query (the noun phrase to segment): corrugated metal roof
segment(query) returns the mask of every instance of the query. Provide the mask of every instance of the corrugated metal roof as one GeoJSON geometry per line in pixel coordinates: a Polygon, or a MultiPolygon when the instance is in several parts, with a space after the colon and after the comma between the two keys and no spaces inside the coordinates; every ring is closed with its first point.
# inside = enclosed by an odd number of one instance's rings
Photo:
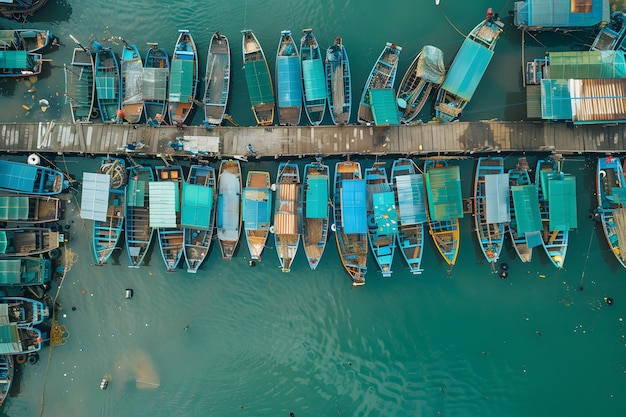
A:
{"type": "Polygon", "coordinates": [[[376,125],[400,125],[400,119],[394,89],[370,89],[369,92],[373,118],[376,125]]]}
{"type": "Polygon", "coordinates": [[[620,78],[626,76],[626,63],[623,50],[615,51],[581,51],[551,52],[548,56],[549,64],[548,71],[542,76],[552,79],[567,79],[612,78],[620,78]]]}
{"type": "Polygon", "coordinates": [[[244,68],[249,94],[252,105],[254,106],[266,103],[267,104],[274,103],[275,100],[268,69],[265,61],[253,61],[245,64],[244,68]]]}
{"type": "Polygon", "coordinates": [[[287,107],[294,106],[300,106],[302,102],[302,82],[300,64],[300,59],[298,55],[292,56],[281,56],[277,57],[277,72],[276,76],[277,82],[277,95],[278,105],[287,107]]]}
{"type": "Polygon", "coordinates": [[[593,26],[603,22],[608,22],[610,18],[610,6],[608,0],[592,0],[589,2],[574,2],[571,0],[527,0],[515,2],[514,7],[515,11],[514,18],[514,24],[517,26],[524,26],[546,28],[564,28],[587,27],[593,26]]]}
{"type": "Polygon", "coordinates": [[[577,228],[576,188],[576,178],[572,176],[565,176],[563,179],[548,180],[548,194],[550,198],[549,209],[549,228],[551,231],[558,230],[568,230],[573,228],[577,228]]]}
{"type": "Polygon", "coordinates": [[[485,175],[485,181],[486,219],[487,223],[501,223],[510,221],[509,178],[508,173],[501,174],[491,174],[485,175]]]}
{"type": "Polygon", "coordinates": [[[8,259],[6,260],[0,260],[0,285],[15,285],[21,283],[21,275],[20,273],[22,265],[22,259],[8,259]]]}
{"type": "Polygon", "coordinates": [[[537,232],[542,230],[541,215],[539,210],[539,206],[536,185],[526,185],[524,186],[511,186],[511,192],[513,197],[513,201],[518,235],[522,235],[533,232],[537,232]]]}
{"type": "Polygon", "coordinates": [[[29,197],[25,196],[0,196],[0,219],[13,220],[23,220],[28,218],[29,208],[29,197]]]}
{"type": "Polygon", "coordinates": [[[174,102],[189,102],[193,97],[194,89],[195,61],[191,60],[177,59],[173,59],[171,63],[169,97],[169,101],[174,102]]]}
{"type": "Polygon", "coordinates": [[[169,68],[153,68],[147,67],[143,69],[142,92],[144,99],[161,100],[165,100],[167,96],[167,78],[169,74],[169,68]]]}
{"type": "Polygon", "coordinates": [[[441,88],[462,98],[467,101],[471,99],[485,72],[489,64],[494,52],[482,45],[477,43],[470,39],[466,38],[457,54],[441,88]]]}
{"type": "Polygon", "coordinates": [[[411,175],[401,175],[395,177],[398,197],[401,225],[412,225],[426,222],[427,218],[426,213],[426,208],[425,191],[423,175],[419,174],[413,174],[411,175]]]}
{"type": "Polygon", "coordinates": [[[17,352],[22,352],[23,348],[21,346],[17,324],[9,324],[0,326],[0,354],[13,354],[17,352]]]}
{"type": "Polygon", "coordinates": [[[6,231],[2,230],[0,230],[0,254],[5,254],[8,246],[8,239],[6,233],[6,231]]]}
{"type": "Polygon", "coordinates": [[[626,79],[594,79],[592,80],[569,80],[568,84],[572,110],[572,121],[575,123],[583,123],[626,120],[626,79]]]}
{"type": "Polygon", "coordinates": [[[173,182],[149,182],[149,199],[150,227],[155,228],[174,228],[177,226],[176,221],[176,200],[177,184],[173,182]]]}
{"type": "Polygon", "coordinates": [[[428,198],[429,211],[431,219],[435,221],[441,221],[454,220],[463,217],[463,211],[462,196],[460,178],[460,171],[458,166],[447,166],[430,170],[426,174],[426,186],[428,198]]]}
{"type": "Polygon", "coordinates": [[[572,120],[572,113],[569,90],[567,80],[541,79],[541,110],[542,118],[548,120],[572,120]]]}
{"type": "Polygon", "coordinates": [[[328,190],[328,177],[325,175],[310,176],[307,182],[308,185],[305,191],[306,205],[306,212],[305,214],[306,218],[326,218],[328,215],[328,203],[329,199],[328,190]]]}
{"type": "Polygon", "coordinates": [[[366,180],[344,180],[342,183],[341,200],[342,222],[343,229],[345,234],[362,233],[367,233],[368,228],[367,223],[366,196],[366,180]]]}
{"type": "Polygon", "coordinates": [[[326,81],[324,65],[321,59],[315,59],[313,60],[306,60],[302,61],[302,66],[304,86],[304,90],[307,101],[327,99],[326,81]]]}
{"type": "Polygon", "coordinates": [[[271,216],[271,194],[270,190],[263,188],[254,188],[248,187],[243,189],[243,212],[244,230],[260,230],[265,225],[268,229],[271,216]]]}
{"type": "Polygon", "coordinates": [[[182,227],[198,229],[199,230],[208,230],[211,217],[212,204],[213,200],[213,190],[211,187],[193,184],[189,184],[185,182],[183,184],[181,221],[182,227]]]}
{"type": "Polygon", "coordinates": [[[80,216],[84,219],[95,220],[105,222],[108,208],[108,201],[110,185],[110,175],[104,174],[85,172],[83,176],[81,203],[81,209],[80,216]]]}
{"type": "Polygon", "coordinates": [[[23,50],[0,50],[0,68],[11,69],[25,69],[29,68],[28,61],[28,52],[23,50]]]}

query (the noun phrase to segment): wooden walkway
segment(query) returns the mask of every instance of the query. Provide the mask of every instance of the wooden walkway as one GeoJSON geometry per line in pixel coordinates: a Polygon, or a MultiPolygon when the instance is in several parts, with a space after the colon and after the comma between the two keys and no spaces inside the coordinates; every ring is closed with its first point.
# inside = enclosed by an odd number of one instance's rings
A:
{"type": "Polygon", "coordinates": [[[626,151],[626,125],[620,124],[605,126],[591,125],[575,126],[563,123],[482,121],[484,122],[431,123],[397,127],[350,126],[286,127],[221,127],[208,130],[203,127],[153,127],[142,125],[36,123],[12,124],[0,124],[1,150],[18,153],[36,152],[66,154],[125,154],[129,143],[143,143],[144,147],[135,152],[146,156],[191,155],[228,156],[249,154],[249,144],[258,157],[289,157],[303,155],[390,154],[406,155],[415,154],[471,154],[477,152],[513,152],[553,151],[565,154],[596,152],[606,153],[626,151]],[[170,144],[182,144],[183,151],[176,150],[170,144]]]}

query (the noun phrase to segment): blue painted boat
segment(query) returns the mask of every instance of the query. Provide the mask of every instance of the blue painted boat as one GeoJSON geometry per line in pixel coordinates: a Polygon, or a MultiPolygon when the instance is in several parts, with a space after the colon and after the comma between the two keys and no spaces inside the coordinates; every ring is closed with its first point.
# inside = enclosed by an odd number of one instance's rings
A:
{"type": "Polygon", "coordinates": [[[613,253],[622,266],[626,268],[626,257],[620,246],[626,226],[626,211],[625,207],[626,197],[626,180],[624,176],[622,164],[620,158],[612,156],[602,156],[598,158],[596,176],[596,191],[598,206],[595,212],[596,218],[599,216],[607,242],[613,253]]]}
{"type": "Polygon", "coordinates": [[[8,354],[2,354],[0,357],[0,405],[1,407],[8,396],[11,388],[14,376],[14,363],[13,356],[8,354]]]}
{"type": "Polygon", "coordinates": [[[275,240],[275,246],[281,266],[283,272],[290,272],[291,266],[298,250],[300,240],[301,224],[300,218],[301,210],[299,198],[301,184],[298,165],[287,162],[279,164],[276,182],[276,202],[275,206],[273,231],[275,240]]]}
{"type": "Polygon", "coordinates": [[[125,120],[132,124],[139,123],[142,117],[144,108],[143,87],[143,64],[141,56],[135,44],[128,45],[124,40],[124,46],[122,49],[120,64],[121,80],[121,105],[122,115],[125,120]]]}
{"type": "Polygon", "coordinates": [[[416,166],[411,159],[401,158],[394,161],[391,172],[391,183],[395,196],[398,213],[398,247],[412,274],[420,274],[424,271],[421,266],[424,249],[425,224],[427,220],[426,207],[426,195],[423,175],[416,172],[416,166]]]}
{"type": "Polygon", "coordinates": [[[319,264],[326,246],[329,229],[329,214],[330,180],[329,167],[321,162],[321,158],[315,162],[305,165],[304,170],[302,193],[302,241],[304,249],[310,268],[314,271],[319,264]]]}
{"type": "Polygon", "coordinates": [[[53,195],[58,194],[69,187],[69,182],[65,180],[63,173],[57,170],[37,165],[23,163],[5,160],[0,160],[0,191],[22,194],[47,195],[53,195]]]}
{"type": "Polygon", "coordinates": [[[216,226],[218,239],[222,255],[222,259],[226,261],[231,260],[233,256],[240,239],[240,233],[242,224],[241,205],[242,184],[240,163],[236,160],[223,160],[220,165],[218,179],[217,224],[216,226]]]}
{"type": "Polygon", "coordinates": [[[17,257],[32,256],[47,253],[59,247],[60,232],[55,228],[54,232],[51,228],[35,227],[24,227],[14,228],[10,227],[0,229],[0,258],[17,257]]]}
{"type": "Polygon", "coordinates": [[[618,48],[624,50],[624,36],[626,33],[626,13],[622,10],[613,12],[609,23],[600,29],[593,42],[590,50],[617,50],[618,48]]]}
{"type": "Polygon", "coordinates": [[[44,259],[41,257],[23,257],[0,260],[0,287],[20,287],[42,285],[50,282],[52,274],[52,261],[48,259],[44,259]]]}
{"type": "Polygon", "coordinates": [[[166,117],[168,113],[167,104],[167,100],[169,85],[170,68],[168,52],[164,48],[160,48],[157,43],[147,43],[150,47],[145,55],[143,74],[142,93],[144,101],[144,112],[147,123],[156,126],[166,122],[166,117]]]}
{"type": "Polygon", "coordinates": [[[95,83],[97,102],[102,122],[104,123],[117,121],[117,112],[121,106],[121,92],[120,73],[118,59],[117,55],[108,47],[104,47],[96,41],[94,41],[95,57],[95,83]]]}
{"type": "Polygon", "coordinates": [[[147,253],[153,239],[154,231],[150,224],[150,210],[149,206],[150,196],[150,189],[149,184],[154,181],[154,176],[151,166],[136,166],[128,167],[128,179],[125,222],[126,220],[125,234],[126,246],[130,263],[130,267],[138,268],[142,263],[147,253]]]}
{"type": "Polygon", "coordinates": [[[300,57],[297,46],[289,30],[282,30],[281,37],[278,45],[276,57],[276,89],[278,114],[278,118],[280,125],[297,125],[300,123],[303,100],[302,85],[302,74],[300,57]]]}
{"type": "Polygon", "coordinates": [[[361,168],[359,162],[349,161],[337,162],[335,169],[333,199],[333,207],[334,229],[339,254],[343,265],[353,281],[353,286],[365,285],[365,275],[367,271],[368,235],[366,198],[366,184],[361,174],[361,168]]]}
{"type": "Polygon", "coordinates": [[[350,66],[347,52],[341,37],[337,37],[334,42],[327,50],[325,65],[327,91],[329,112],[332,120],[335,125],[344,125],[350,122],[352,103],[352,87],[350,66]]]}
{"type": "Polygon", "coordinates": [[[26,355],[41,350],[47,337],[37,327],[23,327],[11,322],[10,324],[0,324],[0,351],[12,355],[26,355]]]}
{"type": "Polygon", "coordinates": [[[58,221],[60,218],[60,199],[55,197],[35,195],[26,195],[4,194],[0,193],[0,222],[5,222],[9,224],[31,224],[40,225],[46,223],[58,221]]]}
{"type": "Polygon", "coordinates": [[[31,52],[24,50],[0,50],[0,78],[24,78],[40,74],[43,66],[43,57],[41,53],[31,52]]]}
{"type": "Polygon", "coordinates": [[[49,30],[29,29],[0,29],[0,50],[24,50],[30,52],[37,52],[47,47],[53,41],[54,37],[49,30]]]}
{"type": "Polygon", "coordinates": [[[157,228],[161,253],[167,272],[174,272],[181,260],[184,249],[184,232],[182,227],[181,210],[181,201],[183,178],[183,168],[174,164],[169,166],[155,166],[157,183],[150,183],[150,226],[157,228]]]}
{"type": "Polygon", "coordinates": [[[253,113],[258,126],[270,126],[274,123],[275,111],[275,99],[272,81],[267,60],[261,45],[252,30],[247,29],[242,31],[242,45],[243,63],[247,86],[253,113]]]}
{"type": "Polygon", "coordinates": [[[531,183],[529,172],[529,166],[525,157],[520,157],[516,168],[509,170],[510,202],[510,213],[511,217],[508,229],[514,249],[522,262],[530,262],[532,258],[532,250],[534,247],[541,246],[543,242],[541,237],[542,225],[537,192],[535,185],[531,183]]]}
{"type": "Polygon", "coordinates": [[[21,327],[29,327],[43,323],[50,315],[49,309],[43,302],[25,297],[15,296],[0,297],[0,320],[4,323],[16,324],[21,327]]]}
{"type": "Polygon", "coordinates": [[[373,167],[365,169],[367,204],[368,236],[371,249],[375,259],[379,266],[383,277],[390,277],[392,274],[392,264],[395,251],[398,230],[397,211],[395,197],[388,180],[385,168],[379,163],[375,163],[373,167]]]}
{"type": "Polygon", "coordinates": [[[169,110],[169,119],[172,124],[182,126],[187,119],[193,108],[197,94],[198,74],[198,57],[195,43],[189,31],[187,30],[179,30],[179,36],[176,42],[171,62],[168,96],[169,110]]]}
{"type": "Polygon", "coordinates": [[[270,173],[259,171],[249,171],[247,175],[246,185],[243,191],[242,207],[244,229],[251,259],[260,261],[262,252],[266,246],[266,242],[270,231],[272,211],[272,199],[270,173]]]}
{"type": "Polygon", "coordinates": [[[72,60],[70,65],[64,65],[65,88],[65,101],[70,107],[73,122],[89,122],[92,116],[99,117],[93,114],[94,108],[94,102],[96,94],[95,90],[94,73],[95,68],[92,52],[81,46],[73,50],[72,60]]]}
{"type": "Polygon", "coordinates": [[[208,50],[205,77],[204,105],[205,121],[214,126],[218,126],[222,124],[229,99],[231,63],[230,56],[230,50],[228,38],[217,32],[212,35],[208,50]]]}
{"type": "Polygon", "coordinates": [[[317,40],[313,34],[311,29],[304,29],[300,44],[300,54],[302,62],[302,74],[303,92],[305,112],[310,123],[315,126],[321,124],[324,118],[328,94],[326,88],[326,78],[323,57],[317,40]]]}

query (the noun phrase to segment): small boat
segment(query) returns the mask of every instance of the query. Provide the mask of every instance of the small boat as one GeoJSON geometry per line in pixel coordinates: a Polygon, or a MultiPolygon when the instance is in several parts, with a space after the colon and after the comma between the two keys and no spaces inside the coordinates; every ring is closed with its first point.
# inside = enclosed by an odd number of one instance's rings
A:
{"type": "Polygon", "coordinates": [[[329,231],[329,213],[330,179],[329,167],[321,162],[321,158],[315,162],[305,165],[304,170],[302,193],[301,199],[302,203],[302,241],[304,249],[310,268],[314,271],[319,264],[325,248],[329,231]]]}
{"type": "Polygon", "coordinates": [[[528,163],[525,157],[520,157],[516,168],[509,170],[510,202],[510,214],[511,216],[508,229],[514,249],[522,262],[530,262],[532,258],[532,249],[537,246],[542,246],[542,240],[541,235],[542,225],[536,186],[531,183],[528,163]]]}
{"type": "Polygon", "coordinates": [[[181,197],[184,177],[182,167],[177,165],[156,166],[155,170],[158,182],[150,184],[151,189],[150,200],[150,225],[157,228],[162,257],[166,267],[166,272],[174,272],[181,260],[184,249],[184,232],[182,227],[181,210],[181,197]],[[172,183],[175,187],[166,187],[172,183]]]}
{"type": "Polygon", "coordinates": [[[13,356],[8,354],[0,355],[0,406],[2,406],[8,395],[12,385],[14,374],[14,363],[13,356]]]}
{"type": "Polygon", "coordinates": [[[319,45],[311,29],[304,29],[300,45],[300,53],[302,64],[302,76],[303,92],[305,112],[310,123],[315,126],[321,124],[324,118],[328,94],[326,88],[326,75],[323,58],[319,45]]]}
{"type": "MultiPolygon", "coordinates": [[[[41,224],[59,221],[61,212],[60,205],[60,199],[48,196],[28,195],[0,194],[0,222],[4,222],[11,224],[18,223],[20,226],[24,224],[41,224]]],[[[55,225],[55,229],[58,230],[55,225]]]]}
{"type": "MultiPolygon", "coordinates": [[[[391,92],[394,97],[393,91],[393,87],[396,76],[399,59],[402,48],[393,43],[387,42],[380,55],[371,70],[363,90],[358,109],[358,122],[361,124],[372,124],[376,123],[374,112],[372,105],[372,93],[377,94],[376,91],[386,90],[391,92]]],[[[394,102],[394,114],[396,113],[395,108],[397,107],[394,102]]],[[[395,117],[397,118],[399,124],[399,117],[395,117]]]]}
{"type": "Polygon", "coordinates": [[[169,118],[171,123],[175,125],[182,126],[187,119],[193,108],[196,99],[198,79],[198,57],[195,43],[189,31],[187,30],[179,30],[179,36],[177,40],[171,62],[168,97],[169,107],[169,118]]]}
{"type": "Polygon", "coordinates": [[[435,103],[436,117],[443,122],[451,122],[458,119],[464,109],[471,99],[482,78],[493,55],[497,41],[503,31],[503,23],[495,19],[491,8],[489,8],[485,19],[481,22],[469,33],[455,57],[442,85],[439,90],[435,103]]]}
{"type": "Polygon", "coordinates": [[[253,112],[258,126],[269,126],[274,123],[275,109],[275,100],[272,81],[269,71],[267,60],[261,45],[252,31],[248,29],[242,31],[243,36],[242,41],[243,64],[248,90],[253,112]]]}
{"type": "Polygon", "coordinates": [[[395,194],[396,206],[398,210],[398,247],[409,267],[412,274],[420,274],[424,271],[421,266],[424,249],[424,231],[427,220],[426,209],[426,195],[423,175],[416,173],[416,166],[411,159],[401,158],[394,161],[391,171],[391,185],[395,194]]]}
{"type": "Polygon", "coordinates": [[[140,53],[135,44],[129,45],[124,40],[123,45],[120,63],[121,79],[121,108],[123,118],[131,124],[135,124],[139,123],[142,117],[144,107],[143,88],[143,65],[140,53]]]}
{"type": "Polygon", "coordinates": [[[278,118],[280,125],[297,125],[300,123],[303,99],[302,92],[302,76],[300,56],[290,30],[282,30],[276,56],[276,90],[278,114],[278,118]]]}
{"type": "Polygon", "coordinates": [[[600,220],[602,224],[604,233],[608,244],[615,256],[622,266],[626,268],[626,259],[625,252],[620,249],[620,242],[626,241],[626,237],[622,236],[626,230],[626,181],[623,170],[622,164],[619,158],[610,155],[598,157],[596,179],[596,190],[598,207],[595,211],[596,218],[600,220]]]}
{"type": "Polygon", "coordinates": [[[52,274],[52,261],[48,259],[44,259],[41,257],[25,257],[6,259],[0,259],[0,287],[19,287],[41,285],[50,283],[52,274]]]}
{"type": "Polygon", "coordinates": [[[33,256],[47,253],[59,247],[60,234],[58,230],[53,231],[49,228],[37,227],[22,227],[18,228],[6,228],[0,229],[0,258],[33,256]]]}
{"type": "Polygon", "coordinates": [[[383,277],[391,277],[392,273],[392,263],[395,252],[398,229],[397,212],[395,197],[388,180],[386,170],[382,165],[383,163],[375,163],[373,167],[365,169],[365,174],[367,197],[367,209],[368,235],[371,249],[375,259],[379,266],[383,277]]]}
{"type": "Polygon", "coordinates": [[[44,344],[44,336],[39,328],[33,327],[21,327],[14,323],[2,323],[0,326],[0,332],[3,336],[0,342],[0,350],[6,354],[15,355],[27,355],[40,350],[44,344]]]}
{"type": "Polygon", "coordinates": [[[242,191],[241,168],[239,161],[235,160],[223,160],[221,163],[218,178],[217,227],[217,234],[223,260],[231,260],[240,239],[240,234],[242,218],[241,213],[241,195],[242,191]]]}
{"type": "Polygon", "coordinates": [[[354,286],[365,285],[365,275],[367,271],[368,235],[366,200],[366,184],[361,175],[361,168],[359,162],[349,161],[337,162],[335,169],[333,200],[334,230],[340,257],[344,267],[352,279],[354,286]]]}
{"type": "Polygon", "coordinates": [[[438,251],[449,266],[454,266],[457,258],[460,239],[459,220],[463,215],[463,208],[460,179],[460,171],[458,166],[449,166],[447,159],[427,159],[424,168],[425,175],[429,217],[429,232],[438,251]]]}
{"type": "Polygon", "coordinates": [[[205,80],[204,105],[205,120],[211,125],[218,126],[222,124],[227,106],[229,97],[230,81],[230,49],[227,37],[217,32],[212,36],[208,51],[207,59],[205,80]]]}
{"type": "Polygon", "coordinates": [[[73,53],[72,60],[70,65],[64,65],[65,82],[65,101],[69,104],[72,116],[72,121],[76,123],[80,122],[85,123],[90,121],[93,115],[95,94],[94,69],[94,62],[92,52],[83,47],[79,43],[80,47],[74,48],[73,53]]]}
{"type": "Polygon", "coordinates": [[[121,91],[120,82],[120,75],[117,55],[109,47],[104,47],[94,40],[95,58],[95,83],[97,103],[102,123],[113,122],[117,121],[117,112],[120,108],[121,91]]]}
{"type": "Polygon", "coordinates": [[[0,50],[0,78],[20,78],[33,76],[41,73],[43,64],[43,57],[41,53],[31,52],[23,50],[0,50]]]}
{"type": "Polygon", "coordinates": [[[184,232],[184,250],[188,273],[196,273],[203,262],[208,255],[213,235],[215,219],[217,197],[215,169],[205,164],[201,165],[194,164],[190,166],[187,181],[183,183],[182,204],[182,225],[184,232]]]}
{"type": "Polygon", "coordinates": [[[145,56],[143,72],[142,93],[144,101],[144,112],[147,123],[157,126],[165,122],[168,108],[167,103],[170,70],[168,53],[164,48],[160,48],[157,43],[147,43],[150,47],[145,56]]]}
{"type": "Polygon", "coordinates": [[[42,302],[37,300],[24,297],[14,296],[9,297],[0,297],[0,321],[3,323],[16,324],[21,327],[28,327],[43,323],[50,315],[48,307],[42,302]]]}
{"type": "Polygon", "coordinates": [[[64,179],[64,174],[57,170],[37,165],[4,160],[0,160],[0,191],[7,192],[12,192],[20,194],[51,195],[59,194],[64,190],[69,187],[69,182],[64,179]]]}
{"type": "Polygon", "coordinates": [[[291,266],[298,250],[300,239],[300,201],[299,203],[301,181],[300,183],[299,168],[295,163],[279,163],[276,182],[276,193],[277,193],[274,216],[274,222],[273,231],[275,239],[275,247],[281,264],[282,272],[290,272],[291,266]]]}
{"type": "Polygon", "coordinates": [[[505,228],[510,220],[509,202],[510,204],[508,174],[504,170],[504,157],[479,157],[477,163],[474,184],[474,221],[477,237],[484,255],[495,272],[495,264],[499,258],[504,244],[505,228]]]}
{"type": "Polygon", "coordinates": [[[36,11],[42,8],[46,4],[47,0],[3,0],[0,4],[0,15],[7,18],[25,21],[27,17],[34,15],[36,11]]]}
{"type": "Polygon", "coordinates": [[[272,211],[271,181],[269,172],[253,171],[249,171],[247,175],[246,186],[243,190],[242,208],[244,228],[246,239],[252,260],[260,260],[270,231],[270,227],[272,211]]]}
{"type": "Polygon", "coordinates": [[[341,37],[337,37],[334,42],[327,50],[325,65],[328,101],[328,105],[331,118],[335,125],[344,125],[350,122],[352,103],[352,90],[350,66],[347,52],[341,37]]]}
{"type": "Polygon", "coordinates": [[[149,184],[154,181],[154,175],[151,167],[138,165],[128,168],[128,180],[125,218],[126,222],[125,235],[127,251],[130,263],[130,267],[138,268],[142,263],[150,246],[154,234],[154,230],[150,225],[149,191],[150,189],[149,184]]]}
{"type": "Polygon", "coordinates": [[[47,47],[53,41],[54,37],[49,30],[27,29],[2,29],[0,32],[0,50],[22,50],[30,52],[37,52],[47,47]]]}
{"type": "Polygon", "coordinates": [[[591,46],[590,50],[603,50],[607,51],[612,50],[623,49],[624,37],[626,33],[626,12],[620,10],[612,13],[611,14],[610,22],[600,29],[591,46]]]}
{"type": "Polygon", "coordinates": [[[445,68],[443,52],[434,46],[426,45],[422,49],[414,59],[405,73],[399,85],[396,97],[397,104],[401,115],[400,121],[403,123],[409,123],[415,119],[429,99],[433,90],[437,88],[444,81],[445,75],[445,68]]]}

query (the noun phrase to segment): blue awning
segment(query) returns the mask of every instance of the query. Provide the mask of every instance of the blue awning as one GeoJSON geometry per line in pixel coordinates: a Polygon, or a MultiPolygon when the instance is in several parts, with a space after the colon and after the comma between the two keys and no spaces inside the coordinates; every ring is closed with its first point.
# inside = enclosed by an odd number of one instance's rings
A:
{"type": "Polygon", "coordinates": [[[84,219],[94,220],[103,222],[106,221],[108,205],[110,182],[110,176],[107,174],[102,174],[86,172],[83,175],[83,181],[81,201],[81,207],[80,216],[84,219]]]}
{"type": "Polygon", "coordinates": [[[174,228],[177,226],[176,221],[176,202],[177,184],[173,182],[149,182],[149,201],[150,227],[155,228],[174,228]]]}
{"type": "Polygon", "coordinates": [[[400,221],[401,225],[410,225],[423,223],[427,221],[426,210],[425,189],[423,175],[419,174],[413,174],[409,175],[401,175],[395,177],[397,190],[400,215],[400,221]]]}
{"type": "Polygon", "coordinates": [[[370,103],[375,124],[385,126],[393,125],[394,126],[400,125],[400,118],[395,93],[393,89],[369,89],[370,99],[370,103]]]}
{"type": "Polygon", "coordinates": [[[485,175],[486,219],[487,223],[502,223],[510,221],[509,176],[507,172],[503,174],[489,174],[485,175]]]}
{"type": "Polygon", "coordinates": [[[460,97],[466,101],[470,101],[486,70],[494,53],[493,51],[482,45],[470,39],[466,38],[457,54],[441,88],[460,97]]]}
{"type": "Polygon", "coordinates": [[[397,232],[397,212],[395,204],[395,196],[393,192],[389,191],[388,192],[376,193],[372,195],[374,216],[377,227],[377,235],[388,235],[397,232]]]}
{"type": "Polygon", "coordinates": [[[288,57],[282,56],[277,57],[277,97],[279,106],[284,107],[300,106],[302,102],[302,87],[300,63],[300,59],[298,55],[288,57]]]}
{"type": "Polygon", "coordinates": [[[183,227],[192,228],[200,230],[209,230],[210,224],[213,196],[213,190],[211,187],[183,182],[182,209],[181,218],[183,227]]]}
{"type": "Polygon", "coordinates": [[[312,60],[305,60],[302,62],[302,66],[304,85],[304,89],[307,101],[327,99],[326,81],[324,65],[321,59],[314,59],[312,60]]]}
{"type": "Polygon", "coordinates": [[[258,230],[262,228],[262,226],[269,226],[271,214],[271,197],[270,190],[265,188],[245,188],[243,198],[243,212],[244,230],[258,230]]]}
{"type": "Polygon", "coordinates": [[[306,212],[305,214],[306,218],[326,218],[328,215],[328,202],[329,198],[328,191],[328,178],[326,175],[310,176],[307,183],[306,196],[306,212]]]}
{"type": "Polygon", "coordinates": [[[366,195],[366,180],[345,180],[342,182],[341,199],[342,225],[346,234],[363,233],[367,233],[368,228],[367,224],[366,195]]]}

